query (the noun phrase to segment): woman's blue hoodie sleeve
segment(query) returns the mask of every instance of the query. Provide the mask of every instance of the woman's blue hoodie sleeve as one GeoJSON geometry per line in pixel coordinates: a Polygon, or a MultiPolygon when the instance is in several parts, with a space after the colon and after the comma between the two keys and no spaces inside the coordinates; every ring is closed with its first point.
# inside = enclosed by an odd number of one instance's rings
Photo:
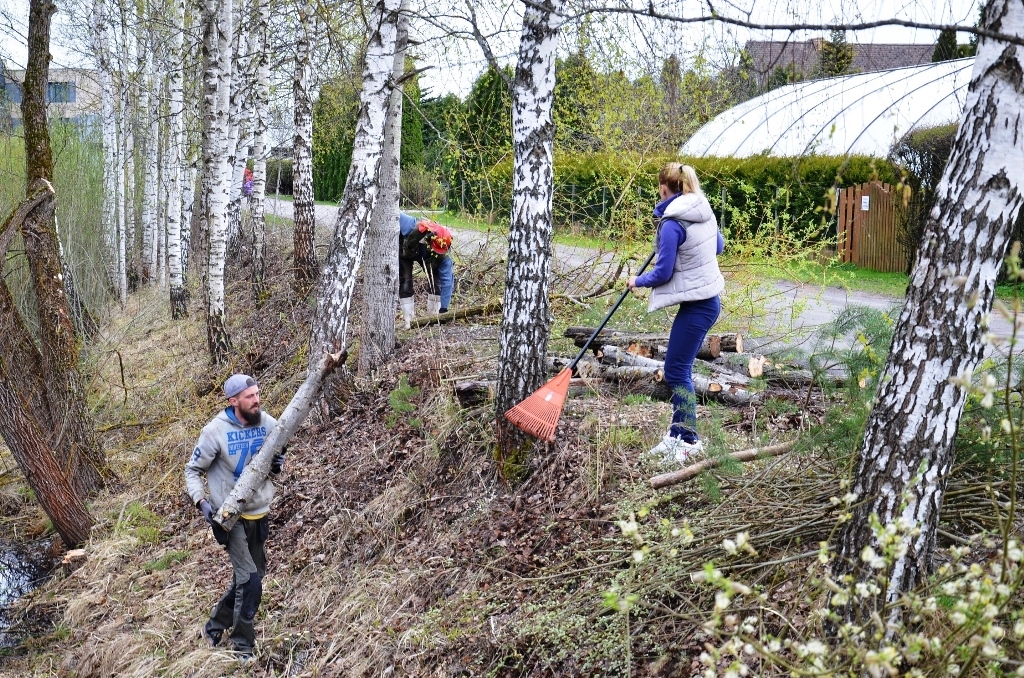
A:
{"type": "Polygon", "coordinates": [[[637,277],[635,285],[639,287],[657,287],[666,283],[670,280],[674,272],[677,253],[679,246],[685,242],[686,234],[682,227],[675,220],[664,220],[659,231],[658,246],[658,252],[653,269],[637,277]]]}

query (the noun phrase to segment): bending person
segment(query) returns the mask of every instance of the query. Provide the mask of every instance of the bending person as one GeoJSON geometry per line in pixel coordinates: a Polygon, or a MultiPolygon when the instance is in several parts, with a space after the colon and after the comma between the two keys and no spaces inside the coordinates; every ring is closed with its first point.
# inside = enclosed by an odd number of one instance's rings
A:
{"type": "Polygon", "coordinates": [[[399,251],[399,298],[403,316],[405,329],[409,329],[415,316],[413,278],[415,265],[419,264],[426,272],[428,284],[427,315],[448,312],[454,287],[453,261],[449,253],[452,243],[452,234],[446,227],[426,219],[418,219],[403,212],[399,216],[400,228],[399,251]]]}

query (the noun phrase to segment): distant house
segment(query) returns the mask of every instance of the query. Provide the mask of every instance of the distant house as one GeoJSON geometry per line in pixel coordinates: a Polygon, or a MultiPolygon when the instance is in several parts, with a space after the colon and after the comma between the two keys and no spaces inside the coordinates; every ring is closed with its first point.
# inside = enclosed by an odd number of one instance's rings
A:
{"type": "MultiPolygon", "coordinates": [[[[819,63],[821,50],[825,40],[819,38],[807,41],[748,41],[744,48],[749,57],[748,67],[759,88],[763,88],[777,71],[788,72],[798,80],[814,77],[815,69],[819,63]]],[[[853,50],[852,72],[865,73],[930,63],[934,49],[933,44],[866,44],[848,43],[853,50]]]]}
{"type": "MultiPolygon", "coordinates": [[[[50,68],[46,92],[46,98],[48,105],[48,116],[51,121],[57,120],[89,126],[98,120],[101,110],[101,100],[96,71],[87,69],[50,68]]],[[[2,114],[8,129],[19,127],[21,123],[22,84],[25,76],[25,70],[5,70],[0,75],[0,82],[5,103],[2,114]]]]}

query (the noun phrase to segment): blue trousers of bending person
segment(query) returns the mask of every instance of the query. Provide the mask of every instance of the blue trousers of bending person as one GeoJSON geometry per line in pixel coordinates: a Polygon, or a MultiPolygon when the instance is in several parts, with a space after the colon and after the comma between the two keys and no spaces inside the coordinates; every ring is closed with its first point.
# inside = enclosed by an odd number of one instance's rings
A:
{"type": "Polygon", "coordinates": [[[669,435],[694,444],[698,439],[696,424],[696,407],[695,392],[692,379],[692,369],[698,352],[707,334],[720,315],[721,305],[719,296],[710,299],[681,303],[673,323],[666,354],[664,375],[666,383],[672,388],[673,415],[669,435]]]}

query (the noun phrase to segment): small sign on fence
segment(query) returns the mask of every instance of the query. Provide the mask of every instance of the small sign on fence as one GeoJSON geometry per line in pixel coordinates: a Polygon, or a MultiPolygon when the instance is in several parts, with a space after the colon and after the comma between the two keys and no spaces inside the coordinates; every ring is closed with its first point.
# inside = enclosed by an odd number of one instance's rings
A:
{"type": "Polygon", "coordinates": [[[861,211],[869,211],[870,200],[870,196],[865,195],[861,197],[861,205],[860,207],[861,211]]]}

